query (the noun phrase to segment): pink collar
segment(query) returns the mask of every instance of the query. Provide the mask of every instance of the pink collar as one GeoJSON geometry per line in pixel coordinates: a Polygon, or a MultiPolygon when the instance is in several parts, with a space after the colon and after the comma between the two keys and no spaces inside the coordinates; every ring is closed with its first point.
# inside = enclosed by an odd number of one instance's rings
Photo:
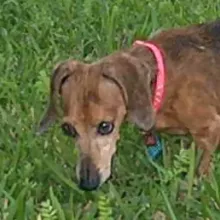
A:
{"type": "Polygon", "coordinates": [[[154,91],[155,91],[153,99],[153,107],[157,113],[161,107],[163,98],[164,96],[165,78],[165,68],[164,61],[161,49],[159,47],[152,43],[136,40],[133,45],[141,45],[146,47],[150,49],[153,53],[156,59],[157,63],[157,69],[158,69],[156,82],[154,91]]]}

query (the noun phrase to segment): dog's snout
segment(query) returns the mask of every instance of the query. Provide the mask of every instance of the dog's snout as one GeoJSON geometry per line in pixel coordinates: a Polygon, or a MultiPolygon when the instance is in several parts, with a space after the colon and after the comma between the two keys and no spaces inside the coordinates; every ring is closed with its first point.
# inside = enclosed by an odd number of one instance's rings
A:
{"type": "Polygon", "coordinates": [[[83,160],[81,164],[80,172],[79,187],[84,190],[89,191],[95,190],[99,187],[100,183],[100,175],[96,167],[91,161],[89,158],[87,158],[83,160]]]}
{"type": "Polygon", "coordinates": [[[96,177],[95,178],[90,180],[85,178],[81,178],[80,180],[79,187],[84,190],[89,191],[95,190],[99,187],[100,181],[99,182],[99,178],[98,176],[96,177]]]}

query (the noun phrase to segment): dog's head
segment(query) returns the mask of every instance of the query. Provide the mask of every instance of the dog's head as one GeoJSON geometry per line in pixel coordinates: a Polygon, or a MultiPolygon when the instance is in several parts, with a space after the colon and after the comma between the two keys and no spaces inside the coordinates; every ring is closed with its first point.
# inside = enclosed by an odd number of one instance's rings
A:
{"type": "Polygon", "coordinates": [[[87,190],[94,190],[109,178],[111,171],[112,158],[116,150],[116,143],[119,138],[119,129],[125,117],[146,131],[153,126],[154,120],[154,114],[151,103],[150,84],[150,77],[142,63],[138,62],[134,57],[121,53],[103,59],[97,63],[89,64],[85,64],[75,61],[70,60],[57,65],[54,71],[51,79],[50,94],[50,101],[48,107],[39,127],[39,133],[43,133],[57,118],[62,116],[62,120],[61,127],[65,134],[74,139],[79,149],[80,158],[76,170],[80,188],[87,190]]]}

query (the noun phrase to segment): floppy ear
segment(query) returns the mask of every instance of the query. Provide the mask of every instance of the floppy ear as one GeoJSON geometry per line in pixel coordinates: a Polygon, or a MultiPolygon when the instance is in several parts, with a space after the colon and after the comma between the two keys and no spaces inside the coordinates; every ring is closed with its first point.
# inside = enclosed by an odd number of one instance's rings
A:
{"type": "Polygon", "coordinates": [[[113,80],[120,88],[126,104],[127,110],[127,119],[131,122],[135,124],[141,129],[146,131],[152,128],[154,124],[155,120],[155,113],[153,109],[152,103],[151,86],[151,70],[148,65],[142,63],[134,57],[128,55],[123,57],[124,56],[117,57],[117,62],[115,61],[111,63],[109,62],[105,68],[103,75],[108,78],[113,80]]]}
{"type": "Polygon", "coordinates": [[[56,66],[51,77],[50,82],[50,97],[49,101],[48,106],[39,124],[37,131],[37,135],[40,135],[46,131],[55,121],[59,115],[60,105],[60,93],[62,86],[66,80],[73,72],[73,68],[71,68],[71,65],[75,65],[75,62],[74,62],[68,61],[70,62],[64,62],[56,66]]]}

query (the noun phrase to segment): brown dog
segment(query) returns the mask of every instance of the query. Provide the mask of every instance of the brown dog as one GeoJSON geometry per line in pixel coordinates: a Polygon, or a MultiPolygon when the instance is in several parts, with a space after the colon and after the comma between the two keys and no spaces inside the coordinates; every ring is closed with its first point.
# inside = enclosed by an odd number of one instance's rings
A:
{"type": "Polygon", "coordinates": [[[135,124],[143,130],[148,131],[154,128],[176,134],[191,134],[197,145],[203,152],[198,170],[199,174],[208,174],[210,167],[211,156],[219,144],[220,132],[220,20],[215,22],[164,31],[153,37],[150,41],[159,46],[163,52],[166,71],[165,94],[160,111],[156,114],[152,106],[152,96],[154,92],[152,84],[156,78],[157,72],[155,57],[152,51],[142,46],[134,46],[130,48],[113,54],[91,64],[86,64],[73,60],[66,61],[58,65],[55,69],[51,79],[51,96],[49,106],[40,124],[39,133],[44,132],[62,112],[63,116],[62,128],[67,135],[74,137],[79,147],[80,161],[77,167],[77,175],[81,189],[94,190],[109,178],[111,171],[111,161],[116,149],[116,143],[119,138],[120,125],[126,119],[135,124]]]}

